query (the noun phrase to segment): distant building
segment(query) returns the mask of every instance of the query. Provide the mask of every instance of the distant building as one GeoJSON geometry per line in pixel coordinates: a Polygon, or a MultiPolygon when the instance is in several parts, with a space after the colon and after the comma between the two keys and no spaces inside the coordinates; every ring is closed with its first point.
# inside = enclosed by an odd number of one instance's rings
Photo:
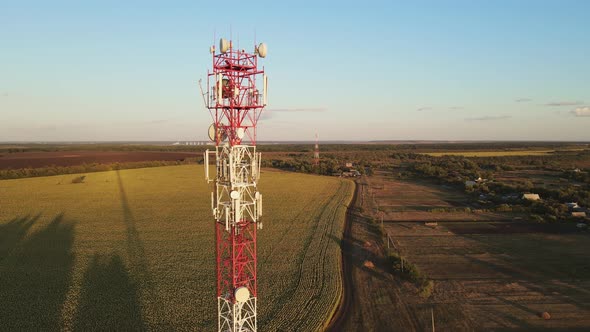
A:
{"type": "Polygon", "coordinates": [[[355,170],[351,170],[347,172],[342,172],[342,176],[345,177],[356,177],[361,175],[359,171],[355,170]]]}
{"type": "Polygon", "coordinates": [[[477,182],[473,181],[467,180],[469,181],[465,181],[465,187],[472,187],[476,185],[476,183],[477,182]]]}
{"type": "Polygon", "coordinates": [[[352,166],[353,168],[353,163],[349,162],[348,161],[345,165],[345,167],[351,168],[352,166]]]}
{"type": "Polygon", "coordinates": [[[568,208],[568,209],[572,210],[573,209],[579,208],[579,204],[578,206],[577,202],[568,202],[570,203],[565,203],[568,208]]]}
{"type": "Polygon", "coordinates": [[[578,212],[572,212],[571,215],[572,217],[581,218],[585,218],[586,216],[586,212],[580,211],[578,212]]]}
{"type": "Polygon", "coordinates": [[[520,195],[516,193],[510,193],[512,194],[504,195],[500,198],[505,201],[516,200],[520,197],[520,195]]]}
{"type": "Polygon", "coordinates": [[[539,194],[527,193],[526,193],[522,195],[522,199],[530,200],[533,201],[540,200],[540,198],[539,194]]]}

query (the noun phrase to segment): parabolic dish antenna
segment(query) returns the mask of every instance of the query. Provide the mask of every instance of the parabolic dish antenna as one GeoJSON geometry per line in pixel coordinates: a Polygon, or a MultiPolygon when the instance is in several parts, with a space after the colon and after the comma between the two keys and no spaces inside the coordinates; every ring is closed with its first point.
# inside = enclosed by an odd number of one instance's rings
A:
{"type": "Polygon", "coordinates": [[[242,139],[244,136],[245,132],[244,128],[241,127],[237,129],[236,134],[239,139],[242,139]]]}
{"type": "Polygon", "coordinates": [[[233,199],[237,199],[241,196],[240,195],[238,191],[231,191],[230,193],[230,197],[233,199]]]}
{"type": "Polygon", "coordinates": [[[208,135],[211,141],[215,141],[215,125],[213,124],[211,124],[208,130],[208,135]]]}
{"type": "Polygon", "coordinates": [[[265,58],[267,54],[267,45],[264,43],[260,43],[258,47],[258,54],[261,58],[265,58]]]}
{"type": "Polygon", "coordinates": [[[220,52],[224,54],[229,50],[230,45],[229,41],[223,38],[221,38],[220,41],[220,52]]]}
{"type": "Polygon", "coordinates": [[[255,199],[258,199],[260,197],[260,193],[259,192],[255,192],[255,199]]]}
{"type": "Polygon", "coordinates": [[[242,287],[238,287],[235,291],[235,298],[237,302],[242,303],[246,302],[249,298],[250,297],[250,293],[247,287],[243,286],[242,287]]]}

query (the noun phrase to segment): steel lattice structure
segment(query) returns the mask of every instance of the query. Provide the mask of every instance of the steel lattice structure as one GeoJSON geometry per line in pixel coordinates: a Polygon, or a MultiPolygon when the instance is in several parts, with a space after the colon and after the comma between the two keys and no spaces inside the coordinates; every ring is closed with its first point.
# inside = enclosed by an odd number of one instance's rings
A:
{"type": "Polygon", "coordinates": [[[262,196],[257,190],[257,185],[260,175],[260,165],[261,155],[256,150],[256,126],[262,111],[266,104],[267,79],[263,69],[258,69],[258,59],[266,56],[266,44],[260,44],[252,54],[232,47],[232,42],[221,38],[219,50],[212,46],[210,50],[213,57],[213,70],[208,72],[207,89],[203,96],[214,121],[209,130],[209,136],[215,143],[215,151],[205,151],[205,173],[208,182],[214,182],[214,189],[211,196],[216,238],[217,290],[218,312],[218,331],[257,331],[257,268],[256,237],[257,229],[262,229],[262,196]],[[209,177],[209,158],[214,156],[216,172],[214,178],[209,177]],[[257,77],[264,84],[262,93],[257,87],[257,77]]]}

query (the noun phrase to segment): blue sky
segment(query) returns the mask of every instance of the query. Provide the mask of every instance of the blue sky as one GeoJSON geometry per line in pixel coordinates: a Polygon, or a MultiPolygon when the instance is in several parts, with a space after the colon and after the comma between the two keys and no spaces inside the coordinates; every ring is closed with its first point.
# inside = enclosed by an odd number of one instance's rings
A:
{"type": "Polygon", "coordinates": [[[263,62],[269,78],[269,111],[259,126],[259,140],[313,140],[316,130],[322,140],[433,140],[590,140],[590,1],[368,1],[226,2],[72,1],[0,1],[0,141],[103,140],[204,140],[211,117],[203,106],[196,81],[205,77],[211,61],[208,49],[216,36],[232,37],[243,48],[253,48],[255,38],[268,44],[269,54],[263,62]]]}

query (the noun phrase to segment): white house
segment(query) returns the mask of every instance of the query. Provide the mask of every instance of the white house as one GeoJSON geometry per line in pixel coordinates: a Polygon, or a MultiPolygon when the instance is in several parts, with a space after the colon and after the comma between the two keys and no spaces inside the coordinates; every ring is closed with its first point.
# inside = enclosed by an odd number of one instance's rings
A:
{"type": "Polygon", "coordinates": [[[469,181],[465,181],[465,187],[472,187],[476,185],[476,183],[477,182],[473,181],[467,180],[469,181]]]}
{"type": "Polygon", "coordinates": [[[537,194],[529,193],[525,193],[522,195],[522,199],[530,200],[533,201],[540,200],[540,196],[537,194]]]}

